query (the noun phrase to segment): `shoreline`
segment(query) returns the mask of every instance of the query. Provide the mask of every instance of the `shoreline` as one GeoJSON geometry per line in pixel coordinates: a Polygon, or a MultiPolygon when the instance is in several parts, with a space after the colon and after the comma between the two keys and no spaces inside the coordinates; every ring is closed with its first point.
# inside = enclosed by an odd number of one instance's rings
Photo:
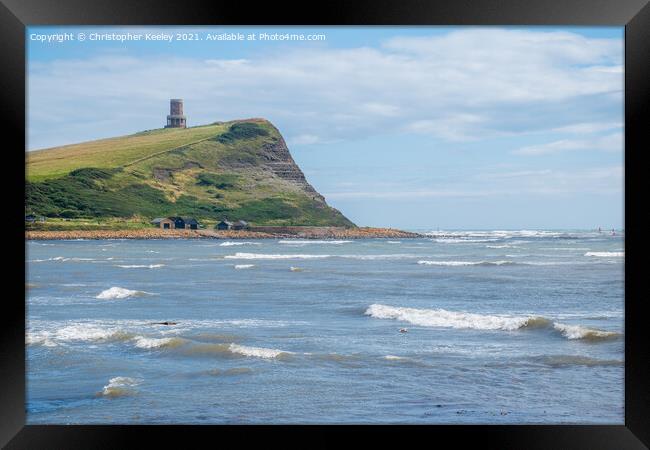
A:
{"type": "Polygon", "coordinates": [[[164,230],[159,228],[124,230],[70,230],[48,231],[26,230],[25,235],[25,240],[74,240],[135,239],[270,239],[282,238],[287,239],[295,238],[306,239],[365,239],[380,238],[409,239],[427,237],[421,234],[389,228],[373,228],[369,227],[353,228],[331,227],[278,227],[278,231],[270,231],[270,227],[264,227],[264,231],[244,230],[188,230],[182,229],[164,230]]]}

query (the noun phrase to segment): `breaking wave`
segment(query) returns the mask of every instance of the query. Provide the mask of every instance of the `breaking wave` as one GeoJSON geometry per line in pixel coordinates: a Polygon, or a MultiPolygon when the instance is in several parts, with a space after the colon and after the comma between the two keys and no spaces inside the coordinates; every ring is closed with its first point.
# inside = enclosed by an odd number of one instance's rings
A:
{"type": "Polygon", "coordinates": [[[570,340],[579,339],[590,341],[598,341],[619,338],[621,333],[588,328],[578,325],[568,325],[554,322],[547,318],[539,316],[511,316],[489,315],[450,311],[442,309],[420,309],[388,306],[379,304],[372,304],[365,310],[365,315],[381,319],[391,319],[403,321],[419,326],[464,329],[512,331],[525,328],[551,328],[570,340]]]}
{"type": "Polygon", "coordinates": [[[257,259],[278,260],[287,259],[311,259],[338,258],[364,260],[389,260],[415,258],[423,257],[422,255],[412,254],[379,254],[375,255],[353,254],[343,254],[339,255],[323,254],[267,254],[245,253],[239,252],[234,255],[227,255],[223,257],[226,259],[248,259],[252,260],[257,259]]]}
{"type": "Polygon", "coordinates": [[[303,259],[324,258],[328,258],[332,256],[330,255],[301,254],[266,254],[244,253],[239,252],[234,255],[228,255],[223,258],[228,259],[303,259]]]}
{"type": "Polygon", "coordinates": [[[96,296],[97,299],[122,299],[135,296],[139,296],[151,294],[145,291],[131,290],[119,287],[112,287],[103,291],[96,296]]]}
{"type": "Polygon", "coordinates": [[[233,246],[252,245],[261,245],[260,243],[243,241],[244,242],[230,241],[226,241],[224,242],[219,244],[219,246],[233,246]]]}
{"type": "Polygon", "coordinates": [[[254,264],[241,264],[233,266],[235,267],[233,268],[237,269],[247,269],[251,268],[255,266],[254,264]]]}
{"type": "Polygon", "coordinates": [[[288,239],[278,241],[279,244],[308,245],[306,244],[326,244],[339,245],[354,242],[349,240],[308,240],[288,239]]]}
{"type": "Polygon", "coordinates": [[[262,358],[267,359],[276,358],[282,355],[287,355],[293,353],[293,352],[284,351],[275,349],[264,348],[258,347],[249,347],[236,344],[233,343],[229,345],[228,349],[233,353],[240,354],[245,356],[262,358]]]}
{"type": "Polygon", "coordinates": [[[573,340],[578,339],[582,339],[590,341],[595,341],[615,339],[621,336],[620,333],[589,328],[578,325],[569,325],[558,323],[554,323],[552,327],[568,339],[573,340]]]}
{"type": "Polygon", "coordinates": [[[592,257],[624,257],[624,252],[588,252],[583,256],[592,257]]]}
{"type": "Polygon", "coordinates": [[[172,348],[177,347],[186,343],[187,342],[185,339],[176,337],[156,338],[150,338],[142,336],[137,336],[133,338],[134,344],[136,347],[144,349],[167,348],[172,348]]]}
{"type": "Polygon", "coordinates": [[[440,261],[420,260],[417,264],[424,265],[447,266],[490,266],[510,265],[514,265],[519,264],[512,261],[502,260],[504,261],[478,261],[474,262],[470,261],[440,261]]]}
{"type": "Polygon", "coordinates": [[[115,377],[110,379],[107,385],[103,389],[101,393],[103,396],[110,397],[119,397],[129,395],[131,395],[135,393],[134,387],[140,384],[141,380],[133,378],[127,377],[115,377]]]}
{"type": "Polygon", "coordinates": [[[96,261],[92,258],[68,257],[58,256],[57,257],[53,257],[45,259],[41,259],[29,260],[28,262],[32,263],[37,262],[58,261],[62,262],[73,261],[96,261]]]}
{"type": "Polygon", "coordinates": [[[364,313],[374,318],[387,319],[394,319],[408,322],[415,325],[431,327],[465,328],[483,330],[503,330],[510,331],[525,327],[551,323],[548,319],[536,316],[518,317],[512,317],[488,315],[449,311],[442,309],[420,309],[388,306],[379,304],[372,304],[364,313]]]}
{"type": "Polygon", "coordinates": [[[151,269],[163,267],[166,265],[164,264],[151,264],[149,265],[116,265],[116,267],[125,268],[147,268],[151,269]]]}
{"type": "Polygon", "coordinates": [[[29,345],[41,345],[51,347],[57,346],[60,342],[89,341],[97,342],[101,341],[105,342],[124,341],[131,339],[133,334],[119,328],[104,328],[92,325],[84,324],[71,324],[55,330],[28,331],[26,335],[26,343],[29,345]]]}

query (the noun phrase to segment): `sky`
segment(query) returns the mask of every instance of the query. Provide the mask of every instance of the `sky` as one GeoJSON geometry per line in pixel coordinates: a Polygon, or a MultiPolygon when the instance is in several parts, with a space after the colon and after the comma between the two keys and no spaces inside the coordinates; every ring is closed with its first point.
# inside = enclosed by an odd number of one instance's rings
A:
{"type": "Polygon", "coordinates": [[[623,228],[624,181],[623,101],[624,27],[444,27],[28,27],[27,32],[27,151],[160,128],[165,124],[170,98],[183,98],[188,126],[262,116],[277,126],[310,183],[336,208],[358,225],[419,229],[512,229],[623,228]],[[141,35],[140,41],[92,40],[92,35],[141,35]],[[309,36],[310,40],[272,40],[289,34],[309,36]],[[146,35],[172,35],[172,40],[146,40],[146,35]],[[241,34],[242,40],[222,40],[225,35],[241,34]],[[194,40],[177,40],[179,32],[194,40]]]}

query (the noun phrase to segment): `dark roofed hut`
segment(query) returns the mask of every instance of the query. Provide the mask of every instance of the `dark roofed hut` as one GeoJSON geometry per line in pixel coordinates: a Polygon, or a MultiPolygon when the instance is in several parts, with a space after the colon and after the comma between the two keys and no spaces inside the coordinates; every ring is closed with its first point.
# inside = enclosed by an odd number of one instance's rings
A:
{"type": "Polygon", "coordinates": [[[226,220],[223,220],[218,223],[217,224],[215,228],[219,230],[227,230],[231,229],[233,224],[230,222],[226,220]]]}
{"type": "Polygon", "coordinates": [[[184,219],[181,217],[170,217],[170,219],[174,221],[175,227],[177,229],[185,229],[186,227],[186,225],[184,219]]]}
{"type": "Polygon", "coordinates": [[[181,219],[183,219],[185,224],[185,228],[187,229],[196,230],[199,228],[199,222],[194,218],[189,217],[185,217],[181,219]]]}
{"type": "Polygon", "coordinates": [[[235,230],[245,230],[249,228],[249,226],[248,222],[242,220],[238,220],[232,224],[232,229],[235,230]]]}

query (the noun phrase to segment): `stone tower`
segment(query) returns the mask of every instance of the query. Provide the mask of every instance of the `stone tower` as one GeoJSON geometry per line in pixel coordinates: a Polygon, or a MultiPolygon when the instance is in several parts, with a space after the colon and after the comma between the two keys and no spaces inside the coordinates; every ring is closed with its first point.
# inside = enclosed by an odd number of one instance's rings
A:
{"type": "Polygon", "coordinates": [[[167,124],[164,128],[186,128],[186,116],[183,115],[183,99],[170,99],[170,113],[167,117],[167,124]]]}

